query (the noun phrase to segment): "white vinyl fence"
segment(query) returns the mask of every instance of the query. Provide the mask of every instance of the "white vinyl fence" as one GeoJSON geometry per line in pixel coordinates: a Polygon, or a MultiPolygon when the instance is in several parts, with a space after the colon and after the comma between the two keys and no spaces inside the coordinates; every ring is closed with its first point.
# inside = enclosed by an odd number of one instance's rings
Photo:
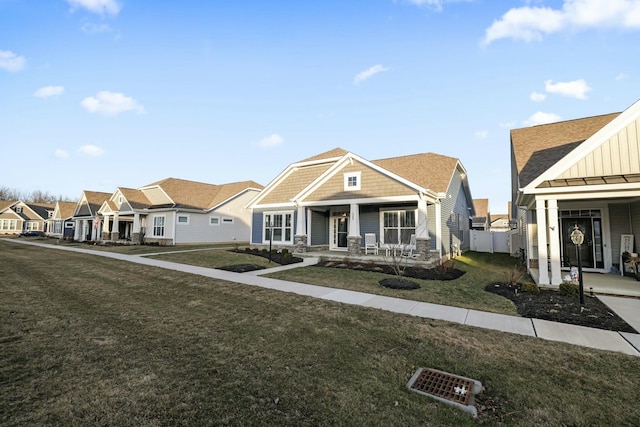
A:
{"type": "MultiPolygon", "coordinates": [[[[511,237],[513,232],[508,231],[504,232],[470,230],[470,249],[477,252],[500,253],[514,253],[511,249],[511,237]]],[[[515,248],[516,251],[519,248],[515,248]]]]}

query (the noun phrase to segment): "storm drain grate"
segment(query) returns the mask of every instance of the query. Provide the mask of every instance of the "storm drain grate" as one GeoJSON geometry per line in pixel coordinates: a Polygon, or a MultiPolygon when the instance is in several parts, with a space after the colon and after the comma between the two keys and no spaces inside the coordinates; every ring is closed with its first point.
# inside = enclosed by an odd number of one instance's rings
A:
{"type": "Polygon", "coordinates": [[[477,411],[474,406],[475,400],[474,396],[483,390],[483,386],[479,381],[455,375],[434,369],[419,368],[415,373],[407,385],[408,388],[421,394],[424,394],[437,400],[459,407],[477,417],[477,411]]]}

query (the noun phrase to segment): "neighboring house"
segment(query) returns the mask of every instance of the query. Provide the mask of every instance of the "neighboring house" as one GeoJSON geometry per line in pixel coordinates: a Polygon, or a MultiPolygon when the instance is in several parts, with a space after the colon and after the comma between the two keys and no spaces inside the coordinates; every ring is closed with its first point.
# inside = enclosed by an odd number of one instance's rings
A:
{"type": "Polygon", "coordinates": [[[82,242],[89,241],[96,242],[100,240],[100,218],[98,212],[103,203],[111,197],[111,193],[88,191],[84,190],[73,212],[72,219],[75,223],[74,232],[74,240],[82,242]]]}
{"type": "Polygon", "coordinates": [[[29,231],[46,233],[46,222],[53,210],[53,205],[38,203],[27,203],[17,200],[11,201],[0,201],[0,234],[18,234],[29,231]]]}
{"type": "Polygon", "coordinates": [[[491,216],[490,231],[499,232],[504,232],[512,230],[510,224],[510,219],[508,214],[495,214],[491,216]]]}
{"type": "Polygon", "coordinates": [[[23,202],[16,200],[9,200],[7,201],[0,201],[0,234],[6,235],[9,234],[20,234],[22,231],[24,219],[21,213],[22,208],[16,207],[23,202]]]}
{"type": "Polygon", "coordinates": [[[413,155],[370,161],[340,148],[332,150],[292,164],[276,177],[249,205],[253,213],[251,236],[251,244],[293,249],[298,252],[324,250],[341,251],[353,255],[360,254],[364,250],[365,234],[375,234],[377,242],[382,245],[408,245],[414,234],[417,258],[426,260],[432,257],[448,258],[468,249],[470,218],[474,213],[466,172],[458,159],[431,153],[413,155]]]}
{"type": "Polygon", "coordinates": [[[640,102],[636,102],[624,112],[584,118],[514,130],[511,131],[512,177],[513,204],[521,236],[520,245],[525,254],[528,270],[537,283],[559,285],[571,266],[577,265],[577,248],[569,238],[576,225],[585,235],[580,252],[581,262],[585,271],[606,273],[620,266],[620,256],[622,251],[637,252],[640,223],[640,102]],[[622,237],[635,236],[636,242],[622,237]]]}
{"type": "Polygon", "coordinates": [[[473,202],[475,210],[475,216],[472,217],[472,229],[476,230],[480,230],[489,231],[491,226],[492,220],[489,207],[489,199],[474,199],[473,202]]]}
{"type": "Polygon", "coordinates": [[[172,178],[168,178],[137,189],[119,188],[100,206],[102,240],[119,241],[130,241],[134,243],[153,243],[167,245],[198,243],[218,243],[247,242],[250,234],[250,211],[243,207],[264,187],[256,182],[248,181],[217,185],[172,178]]]}
{"type": "Polygon", "coordinates": [[[74,238],[75,228],[75,222],[73,219],[74,212],[78,202],[58,201],[56,204],[52,214],[47,223],[47,236],[57,238],[74,238]]]}

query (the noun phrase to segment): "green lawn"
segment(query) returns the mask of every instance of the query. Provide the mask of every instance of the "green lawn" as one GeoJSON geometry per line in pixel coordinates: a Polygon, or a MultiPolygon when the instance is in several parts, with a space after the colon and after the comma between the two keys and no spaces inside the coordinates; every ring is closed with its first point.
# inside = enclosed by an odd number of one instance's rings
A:
{"type": "Polygon", "coordinates": [[[468,253],[455,259],[454,267],[467,272],[456,280],[442,281],[411,279],[422,287],[417,290],[395,290],[382,287],[378,282],[389,275],[377,273],[318,267],[308,267],[268,274],[267,277],[331,287],[340,288],[437,304],[441,304],[511,315],[518,315],[515,307],[510,301],[497,295],[484,291],[484,286],[495,281],[505,281],[505,274],[513,269],[517,264],[517,260],[505,254],[468,253]]]}
{"type": "Polygon", "coordinates": [[[639,425],[640,413],[635,391],[640,389],[640,358],[477,328],[340,304],[105,258],[0,241],[0,424],[4,426],[57,425],[159,426],[164,425],[292,425],[400,425],[404,426],[497,424],[512,425],[639,425]],[[406,383],[417,367],[430,367],[480,380],[486,389],[479,399],[480,418],[474,420],[468,414],[407,390],[406,383]]]}

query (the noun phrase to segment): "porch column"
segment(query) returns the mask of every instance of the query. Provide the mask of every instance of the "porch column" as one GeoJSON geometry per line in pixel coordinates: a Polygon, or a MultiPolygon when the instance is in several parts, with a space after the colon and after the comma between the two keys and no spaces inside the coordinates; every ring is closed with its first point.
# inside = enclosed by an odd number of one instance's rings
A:
{"type": "Polygon", "coordinates": [[[79,241],[81,241],[81,237],[80,239],[81,233],[81,221],[79,220],[75,220],[74,235],[74,240],[79,241]]]}
{"type": "Polygon", "coordinates": [[[441,203],[437,202],[435,205],[435,221],[436,221],[435,225],[436,245],[436,249],[438,253],[438,259],[442,259],[443,254],[442,249],[442,214],[441,203]]]}
{"type": "Polygon", "coordinates": [[[427,201],[421,197],[418,203],[418,208],[416,228],[415,232],[416,234],[416,246],[415,250],[421,260],[428,260],[430,257],[430,237],[428,231],[428,224],[427,201]]]}
{"type": "Polygon", "coordinates": [[[549,284],[548,261],[547,236],[546,204],[544,199],[536,199],[537,232],[538,254],[539,284],[549,284]]]}
{"type": "Polygon", "coordinates": [[[297,205],[296,225],[294,237],[294,251],[300,253],[306,253],[308,244],[308,239],[306,223],[307,219],[305,206],[297,205]]]}
{"type": "Polygon", "coordinates": [[[115,241],[119,240],[119,218],[117,213],[115,213],[113,217],[113,225],[111,231],[111,239],[109,240],[113,240],[115,241]]]}
{"type": "Polygon", "coordinates": [[[359,206],[358,204],[357,204],[350,204],[350,214],[348,236],[347,235],[348,243],[348,253],[352,255],[359,255],[361,252],[361,242],[362,238],[360,234],[359,206]]]}
{"type": "Polygon", "coordinates": [[[418,202],[418,208],[416,228],[415,232],[416,234],[416,238],[429,238],[428,231],[428,222],[427,205],[427,201],[421,198],[418,202]]]}
{"type": "Polygon", "coordinates": [[[101,232],[102,237],[101,240],[110,240],[110,235],[111,225],[109,217],[109,215],[104,214],[103,217],[103,223],[102,234],[101,232]]]}
{"type": "Polygon", "coordinates": [[[561,227],[559,226],[558,219],[558,209],[557,200],[553,199],[547,201],[547,207],[549,231],[549,254],[551,266],[551,277],[550,283],[553,285],[558,285],[562,283],[561,270],[560,238],[561,227]]]}
{"type": "Polygon", "coordinates": [[[140,236],[141,227],[140,214],[138,213],[134,213],[133,225],[132,234],[131,238],[134,243],[142,243],[141,240],[141,234],[140,236]]]}

